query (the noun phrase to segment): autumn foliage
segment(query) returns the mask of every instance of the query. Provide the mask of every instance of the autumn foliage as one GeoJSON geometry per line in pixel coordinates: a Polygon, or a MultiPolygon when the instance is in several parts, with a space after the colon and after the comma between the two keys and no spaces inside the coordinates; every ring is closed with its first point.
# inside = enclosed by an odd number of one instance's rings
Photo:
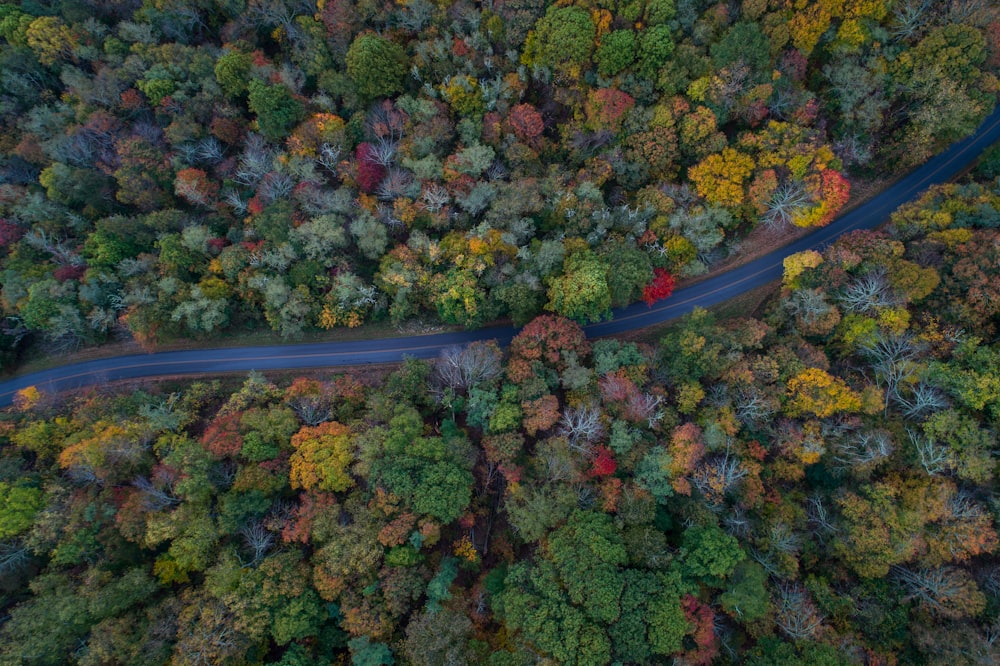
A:
{"type": "Polygon", "coordinates": [[[668,298],[673,292],[675,284],[675,279],[666,269],[660,268],[654,268],[654,280],[644,287],[642,298],[645,303],[650,307],[656,302],[668,298]]]}

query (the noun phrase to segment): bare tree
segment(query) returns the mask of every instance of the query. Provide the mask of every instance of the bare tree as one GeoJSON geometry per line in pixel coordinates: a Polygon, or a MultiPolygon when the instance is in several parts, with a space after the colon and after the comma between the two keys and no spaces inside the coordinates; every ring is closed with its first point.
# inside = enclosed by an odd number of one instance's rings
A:
{"type": "Polygon", "coordinates": [[[408,171],[394,167],[391,167],[377,187],[375,193],[378,198],[385,201],[391,201],[405,194],[410,188],[413,183],[412,175],[408,171]]]}
{"type": "Polygon", "coordinates": [[[751,523],[745,511],[742,507],[736,506],[732,510],[727,512],[723,517],[722,522],[723,527],[730,535],[741,539],[749,536],[751,529],[751,523]]]}
{"type": "Polygon", "coordinates": [[[450,195],[445,188],[434,183],[425,186],[422,192],[420,201],[422,206],[427,210],[431,212],[437,212],[450,202],[450,195]]]}
{"type": "Polygon", "coordinates": [[[785,634],[794,640],[808,639],[814,636],[822,624],[823,619],[807,592],[798,584],[779,585],[778,592],[778,608],[776,623],[785,634]]]}
{"type": "Polygon", "coordinates": [[[395,25],[404,30],[416,33],[422,30],[432,19],[435,6],[427,0],[413,0],[404,5],[397,11],[393,15],[395,25]]]}
{"type": "Polygon", "coordinates": [[[31,555],[28,549],[22,541],[18,540],[4,540],[0,542],[0,574],[6,574],[14,572],[25,566],[30,560],[31,555]]]}
{"type": "Polygon", "coordinates": [[[1000,597],[1000,564],[991,568],[983,583],[983,588],[995,597],[1000,597]]]}
{"type": "Polygon", "coordinates": [[[922,417],[925,413],[938,411],[946,408],[949,403],[944,393],[937,388],[923,382],[911,386],[908,394],[897,391],[895,399],[902,409],[903,415],[908,418],[915,419],[922,417]]]}
{"type": "Polygon", "coordinates": [[[786,181],[776,189],[767,202],[767,209],[762,216],[762,219],[767,226],[774,227],[786,226],[791,224],[794,217],[797,213],[810,204],[809,196],[800,182],[796,181],[786,181]]]}
{"type": "Polygon", "coordinates": [[[209,136],[200,140],[196,145],[194,156],[200,162],[214,165],[221,161],[225,155],[225,150],[220,141],[213,136],[209,136]]]}
{"type": "Polygon", "coordinates": [[[745,425],[756,425],[769,422],[779,406],[776,400],[765,395],[755,384],[740,384],[733,394],[733,406],[737,419],[745,425]]]}
{"type": "Polygon", "coordinates": [[[222,191],[222,200],[233,208],[238,214],[242,215],[246,213],[248,209],[249,203],[239,192],[233,189],[227,189],[222,191]]]}
{"type": "Polygon", "coordinates": [[[794,315],[798,317],[807,324],[817,323],[832,312],[834,306],[827,301],[825,291],[818,288],[802,288],[794,291],[789,299],[785,301],[786,308],[794,315]]]}
{"type": "Polygon", "coordinates": [[[316,2],[308,0],[251,0],[244,15],[251,25],[273,28],[280,28],[291,42],[299,42],[304,35],[296,20],[297,17],[305,15],[310,16],[316,13],[316,2]]]}
{"type": "Polygon", "coordinates": [[[35,249],[47,252],[51,255],[54,262],[63,266],[82,266],[86,261],[64,240],[51,238],[44,229],[31,229],[23,236],[22,240],[35,249]]]}
{"type": "Polygon", "coordinates": [[[908,592],[908,599],[917,600],[937,614],[954,618],[961,617],[966,609],[966,605],[974,595],[978,594],[978,589],[970,575],[964,570],[948,566],[914,569],[894,565],[892,569],[892,577],[903,585],[908,592]]]}
{"type": "Polygon", "coordinates": [[[258,193],[261,199],[266,203],[270,203],[286,197],[291,194],[296,184],[294,179],[290,174],[274,171],[270,171],[260,179],[258,193]]]}
{"type": "Polygon", "coordinates": [[[932,17],[931,9],[933,4],[930,0],[905,0],[894,7],[892,19],[890,25],[890,34],[895,38],[908,41],[920,37],[924,32],[932,17]]]}
{"type": "Polygon", "coordinates": [[[894,447],[888,433],[883,430],[877,430],[857,433],[837,443],[834,459],[841,467],[861,468],[868,467],[888,457],[893,453],[894,447]]]}
{"type": "Polygon", "coordinates": [[[496,379],[502,371],[500,349],[493,343],[474,342],[463,348],[457,347],[450,347],[443,350],[435,366],[437,376],[443,384],[458,391],[466,391],[472,387],[496,379]]]}
{"type": "Polygon", "coordinates": [[[854,133],[842,137],[833,144],[834,153],[841,159],[845,166],[856,165],[864,166],[870,162],[873,156],[872,145],[870,141],[866,140],[858,134],[854,133]]]}
{"type": "Polygon", "coordinates": [[[897,398],[900,383],[913,376],[917,371],[916,361],[923,350],[910,334],[887,334],[879,330],[873,340],[862,346],[861,351],[870,361],[877,379],[886,389],[885,406],[887,412],[890,398],[897,398]]]}
{"type": "Polygon", "coordinates": [[[604,426],[602,422],[600,409],[592,405],[568,408],[564,411],[560,423],[560,432],[569,439],[570,447],[589,455],[593,450],[593,444],[605,434],[604,426]]]}
{"type": "Polygon", "coordinates": [[[944,474],[951,468],[952,464],[950,451],[945,447],[938,444],[928,436],[907,428],[908,436],[918,455],[921,465],[927,474],[935,476],[944,474]]]}
{"type": "Polygon", "coordinates": [[[802,543],[801,536],[793,531],[791,527],[784,522],[777,522],[771,526],[768,535],[768,541],[771,551],[785,554],[796,555],[799,553],[802,543]]]}
{"type": "Polygon", "coordinates": [[[629,417],[637,421],[641,420],[645,420],[649,429],[654,429],[664,416],[664,411],[660,407],[663,402],[663,396],[646,393],[638,393],[629,397],[627,408],[629,417]]]}
{"type": "Polygon", "coordinates": [[[972,25],[982,27],[997,19],[998,10],[995,3],[991,0],[952,0],[948,6],[946,21],[950,23],[972,25]]]}
{"type": "Polygon", "coordinates": [[[818,494],[814,494],[808,498],[806,506],[807,521],[813,526],[812,535],[822,544],[827,535],[834,534],[839,531],[832,521],[832,517],[829,513],[823,501],[822,496],[818,494]]]}
{"type": "Polygon", "coordinates": [[[255,520],[247,523],[240,531],[240,534],[243,539],[244,544],[251,553],[250,561],[244,562],[244,566],[251,567],[255,566],[261,562],[273,546],[275,537],[273,533],[268,530],[260,520],[255,520]]]}
{"type": "Polygon", "coordinates": [[[272,170],[275,154],[273,150],[267,143],[263,136],[251,132],[247,136],[234,179],[238,183],[254,188],[264,175],[272,170]]]}
{"type": "Polygon", "coordinates": [[[735,488],[740,481],[748,475],[748,471],[743,465],[738,458],[731,456],[727,448],[726,454],[705,460],[701,463],[692,475],[692,481],[708,502],[715,508],[721,508],[724,497],[735,488]]]}
{"type": "Polygon", "coordinates": [[[900,304],[901,300],[892,288],[884,267],[866,274],[853,280],[838,296],[838,300],[850,311],[865,313],[874,312],[881,308],[892,307],[900,304]]]}
{"type": "Polygon", "coordinates": [[[332,418],[332,404],[325,390],[316,395],[298,395],[288,400],[288,404],[303,423],[309,426],[316,426],[328,421],[332,418]]]}
{"type": "Polygon", "coordinates": [[[385,168],[391,167],[394,162],[397,150],[397,144],[388,138],[378,137],[375,141],[370,144],[368,156],[369,159],[385,168]]]}
{"type": "Polygon", "coordinates": [[[165,487],[160,487],[156,485],[148,478],[142,476],[138,476],[133,479],[132,485],[142,493],[144,505],[151,511],[158,511],[168,507],[180,504],[181,500],[177,497],[173,495],[172,489],[169,485],[165,487]]]}
{"type": "Polygon", "coordinates": [[[317,162],[331,173],[336,175],[339,162],[342,151],[342,147],[338,145],[333,145],[325,142],[320,148],[317,162]]]}

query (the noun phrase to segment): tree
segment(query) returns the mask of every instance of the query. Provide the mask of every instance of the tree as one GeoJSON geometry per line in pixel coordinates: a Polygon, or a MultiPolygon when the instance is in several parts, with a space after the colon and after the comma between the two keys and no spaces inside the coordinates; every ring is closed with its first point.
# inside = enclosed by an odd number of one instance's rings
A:
{"type": "Polygon", "coordinates": [[[611,643],[605,631],[586,616],[585,612],[573,605],[563,590],[554,564],[543,561],[534,565],[520,562],[510,569],[504,581],[504,588],[498,600],[498,611],[509,630],[520,633],[529,645],[567,665],[594,665],[608,663],[611,657],[611,643]]]}
{"type": "Polygon", "coordinates": [[[408,407],[399,407],[390,421],[387,429],[381,429],[381,450],[372,465],[372,476],[380,480],[388,490],[409,503],[416,512],[429,515],[445,523],[453,521],[464,511],[470,500],[473,478],[467,467],[467,441],[457,433],[446,439],[439,437],[421,437],[422,419],[417,411],[408,407]]]}
{"type": "Polygon", "coordinates": [[[898,566],[893,568],[893,575],[909,592],[908,598],[916,600],[935,615],[956,619],[979,616],[985,608],[986,604],[985,597],[967,571],[952,567],[942,567],[931,569],[914,569],[898,566]]]}
{"type": "Polygon", "coordinates": [[[236,97],[245,93],[248,89],[248,82],[251,77],[251,69],[253,62],[253,57],[249,54],[242,53],[238,51],[228,51],[219,56],[214,68],[214,73],[217,81],[227,95],[231,97],[236,97]]]}
{"type": "Polygon", "coordinates": [[[858,411],[861,407],[861,399],[844,381],[818,368],[808,368],[790,379],[787,386],[787,393],[790,399],[788,407],[791,414],[811,414],[821,417],[827,417],[840,412],[858,411]]]}
{"type": "Polygon", "coordinates": [[[779,586],[779,596],[777,624],[786,635],[794,640],[800,640],[812,638],[820,628],[823,620],[807,592],[799,585],[789,584],[779,586]]]}
{"type": "Polygon", "coordinates": [[[715,67],[721,69],[737,64],[743,64],[749,67],[756,77],[767,74],[770,68],[771,54],[771,46],[770,41],[758,23],[754,22],[744,21],[731,25],[721,39],[711,45],[710,50],[715,67]]]}
{"type": "Polygon", "coordinates": [[[21,483],[14,485],[4,482],[0,482],[0,539],[17,536],[31,528],[35,515],[44,506],[44,494],[41,489],[21,483]]]}
{"type": "Polygon", "coordinates": [[[767,589],[767,574],[763,567],[751,560],[744,560],[737,564],[727,585],[726,591],[719,596],[719,601],[723,609],[739,621],[745,623],[752,623],[766,616],[769,609],[767,589]]]}
{"type": "Polygon", "coordinates": [[[373,34],[360,34],[353,40],[346,54],[346,71],[360,94],[365,98],[372,99],[379,97],[386,97],[403,90],[403,79],[409,69],[408,59],[402,47],[389,39],[373,34]]]}
{"type": "Polygon", "coordinates": [[[642,299],[650,308],[657,301],[668,298],[673,292],[675,284],[675,279],[666,269],[660,268],[654,268],[654,279],[643,288],[642,299]]]}
{"type": "Polygon", "coordinates": [[[594,58],[599,74],[606,77],[615,75],[627,68],[636,60],[636,41],[634,33],[629,30],[616,30],[602,37],[601,43],[594,54],[594,58]]]}
{"type": "Polygon", "coordinates": [[[188,168],[178,171],[174,183],[175,194],[193,204],[207,207],[211,207],[219,203],[217,198],[219,188],[217,184],[209,180],[207,174],[202,169],[188,168]]]}
{"type": "Polygon", "coordinates": [[[681,562],[682,570],[686,576],[713,586],[721,587],[722,581],[730,576],[739,562],[746,558],[746,554],[740,547],[736,539],[714,525],[706,526],[696,525],[684,531],[681,552],[681,562]]]}
{"type": "Polygon", "coordinates": [[[261,133],[271,141],[280,141],[287,137],[294,126],[301,122],[305,114],[304,105],[292,95],[288,88],[281,84],[269,85],[255,78],[249,85],[248,106],[257,116],[257,125],[261,133]]]}
{"type": "Polygon", "coordinates": [[[24,33],[27,45],[37,54],[40,61],[46,65],[53,65],[59,60],[73,57],[74,51],[78,44],[78,36],[57,16],[42,16],[31,21],[24,33]]]}
{"type": "Polygon", "coordinates": [[[594,322],[599,321],[610,313],[611,299],[607,278],[607,268],[593,252],[586,250],[574,254],[566,259],[561,276],[552,279],[549,284],[547,309],[560,315],[581,322],[594,322]]]}
{"type": "Polygon", "coordinates": [[[451,664],[468,663],[471,658],[468,643],[473,627],[472,623],[464,612],[448,609],[442,609],[436,612],[425,611],[415,616],[407,625],[403,652],[414,666],[436,666],[440,664],[451,664]]]}
{"type": "Polygon", "coordinates": [[[462,348],[455,347],[444,349],[435,365],[436,374],[444,384],[459,391],[466,391],[481,384],[488,383],[500,376],[502,369],[500,348],[493,342],[474,342],[462,348]]]}
{"type": "Polygon", "coordinates": [[[638,56],[637,71],[644,76],[651,78],[657,76],[660,70],[670,59],[674,51],[674,44],[670,25],[653,25],[639,33],[638,46],[638,56]]]}
{"type": "Polygon", "coordinates": [[[729,208],[737,208],[743,203],[745,196],[744,184],[754,170],[754,161],[751,157],[732,148],[725,148],[721,153],[710,155],[689,170],[688,176],[695,185],[698,194],[711,204],[729,208]]]}
{"type": "Polygon", "coordinates": [[[595,621],[608,624],[617,620],[620,613],[620,599],[624,584],[624,579],[619,570],[627,561],[627,555],[619,533],[607,515],[602,513],[578,511],[571,515],[566,524],[550,533],[544,545],[544,554],[555,566],[570,601],[579,606],[595,621]]]}
{"type": "Polygon", "coordinates": [[[289,477],[292,488],[315,489],[336,492],[343,491],[353,485],[354,481],[347,470],[354,460],[351,432],[347,427],[333,421],[313,426],[304,426],[291,439],[291,444],[294,449],[290,459],[291,467],[289,477]]]}
{"type": "Polygon", "coordinates": [[[558,7],[551,5],[529,34],[526,41],[521,59],[526,65],[546,67],[560,70],[572,76],[578,75],[583,67],[588,61],[592,52],[596,35],[596,27],[587,11],[577,6],[558,7]]]}
{"type": "Polygon", "coordinates": [[[834,550],[845,563],[861,576],[871,578],[884,577],[893,565],[898,565],[911,559],[920,546],[916,532],[920,522],[920,516],[915,512],[899,505],[900,489],[884,482],[862,488],[862,495],[850,492],[838,501],[845,524],[843,535],[834,542],[834,550]]]}

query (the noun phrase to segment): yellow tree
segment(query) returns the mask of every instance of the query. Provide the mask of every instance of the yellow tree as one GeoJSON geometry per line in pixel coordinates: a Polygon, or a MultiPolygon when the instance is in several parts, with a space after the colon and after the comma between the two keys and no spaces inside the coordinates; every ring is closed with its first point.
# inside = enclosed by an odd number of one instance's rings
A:
{"type": "Polygon", "coordinates": [[[818,368],[808,368],[790,379],[787,385],[787,393],[789,398],[788,411],[791,416],[810,414],[822,418],[828,417],[840,412],[851,412],[861,410],[861,397],[842,380],[818,368]]]}
{"type": "Polygon", "coordinates": [[[326,422],[314,427],[304,426],[291,438],[291,444],[295,450],[290,457],[290,483],[293,488],[314,489],[336,492],[344,491],[355,483],[347,470],[354,459],[352,438],[349,428],[337,422],[326,422]]]}
{"type": "Polygon", "coordinates": [[[808,250],[790,255],[783,260],[783,268],[784,270],[782,279],[784,286],[794,289],[798,286],[798,277],[808,269],[814,268],[818,266],[823,262],[823,258],[821,254],[814,250],[808,250]]]}
{"type": "Polygon", "coordinates": [[[732,148],[726,148],[722,152],[708,156],[689,170],[689,177],[694,184],[699,195],[712,204],[729,208],[739,207],[744,202],[745,192],[745,184],[755,168],[754,161],[751,157],[732,148]]]}

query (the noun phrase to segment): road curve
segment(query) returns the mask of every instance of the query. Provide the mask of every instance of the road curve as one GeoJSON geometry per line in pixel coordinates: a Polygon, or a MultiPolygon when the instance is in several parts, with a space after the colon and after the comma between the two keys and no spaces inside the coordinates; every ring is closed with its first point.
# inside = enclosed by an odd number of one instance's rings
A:
{"type": "MultiPolygon", "coordinates": [[[[9,406],[17,390],[33,385],[46,392],[55,392],[121,380],[170,375],[296,369],[365,364],[398,361],[405,355],[421,358],[435,358],[443,348],[479,340],[495,340],[502,345],[508,344],[517,331],[512,327],[494,327],[476,330],[360,341],[209,349],[128,355],[70,364],[13,378],[0,384],[0,407],[9,406]]],[[[693,285],[679,289],[670,298],[651,307],[639,303],[613,311],[613,319],[584,327],[589,337],[596,337],[618,334],[664,322],[690,312],[693,308],[713,306],[781,277],[783,258],[806,249],[822,249],[842,234],[858,229],[873,228],[886,220],[891,212],[932,185],[947,182],[968,166],[988,147],[1000,139],[1000,110],[999,106],[971,136],[953,145],[869,201],[835,220],[831,224],[765,256],[693,285]]]]}

